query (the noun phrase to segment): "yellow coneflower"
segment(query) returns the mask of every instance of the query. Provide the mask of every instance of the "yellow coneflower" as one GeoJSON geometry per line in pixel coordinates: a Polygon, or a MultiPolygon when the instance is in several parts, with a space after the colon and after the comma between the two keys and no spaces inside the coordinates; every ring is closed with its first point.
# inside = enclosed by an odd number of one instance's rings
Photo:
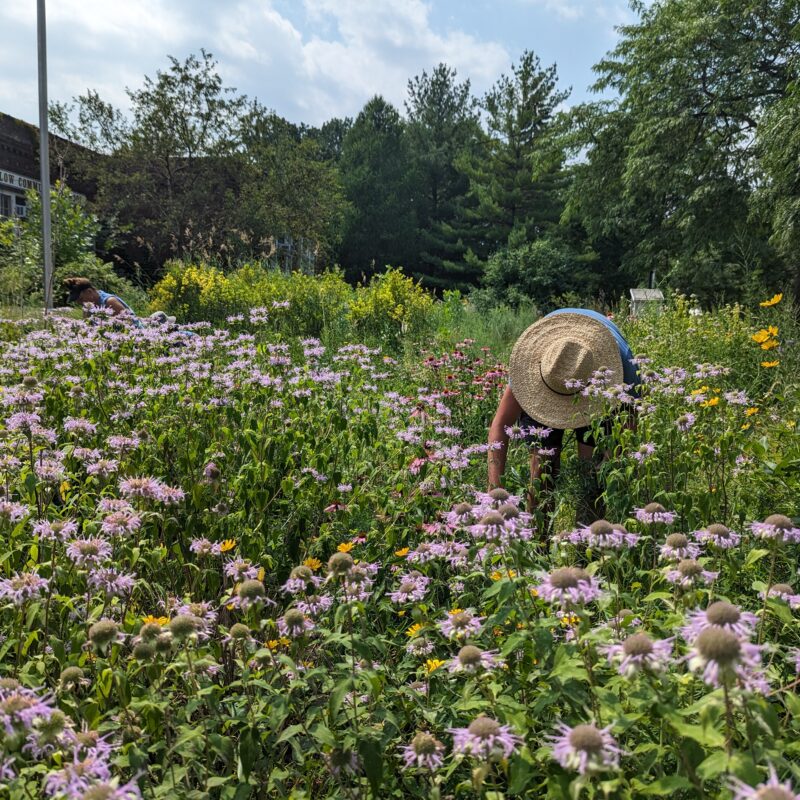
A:
{"type": "Polygon", "coordinates": [[[440,659],[427,659],[425,665],[425,667],[427,674],[430,674],[444,665],[447,661],[440,659]]]}
{"type": "Polygon", "coordinates": [[[307,567],[314,571],[318,569],[322,566],[322,562],[318,559],[314,557],[310,557],[303,560],[302,564],[307,567]]]}
{"type": "Polygon", "coordinates": [[[157,617],[152,615],[148,615],[141,618],[144,624],[149,624],[154,623],[163,626],[169,622],[169,618],[165,616],[161,616],[157,617]]]}
{"type": "Polygon", "coordinates": [[[770,307],[775,305],[779,303],[782,299],[784,293],[777,293],[770,299],[759,303],[760,307],[770,307]]]}
{"type": "Polygon", "coordinates": [[[352,550],[354,546],[352,542],[346,542],[338,545],[337,548],[338,551],[344,553],[348,553],[352,550]]]}
{"type": "Polygon", "coordinates": [[[236,540],[232,539],[225,539],[220,545],[220,552],[224,553],[230,551],[236,547],[236,540]]]}

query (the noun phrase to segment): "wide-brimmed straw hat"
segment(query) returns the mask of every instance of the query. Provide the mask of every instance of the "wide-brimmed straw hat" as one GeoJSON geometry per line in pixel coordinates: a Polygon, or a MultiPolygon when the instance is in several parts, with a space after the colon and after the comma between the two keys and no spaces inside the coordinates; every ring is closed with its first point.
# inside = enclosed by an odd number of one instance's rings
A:
{"type": "Polygon", "coordinates": [[[525,330],[513,348],[509,369],[512,392],[524,411],[537,422],[554,429],[580,428],[588,425],[599,410],[602,402],[596,398],[583,396],[580,387],[573,386],[572,381],[588,382],[594,372],[603,368],[610,370],[610,382],[615,385],[623,382],[623,366],[618,344],[611,330],[598,320],[583,314],[564,312],[542,318],[525,330]]]}

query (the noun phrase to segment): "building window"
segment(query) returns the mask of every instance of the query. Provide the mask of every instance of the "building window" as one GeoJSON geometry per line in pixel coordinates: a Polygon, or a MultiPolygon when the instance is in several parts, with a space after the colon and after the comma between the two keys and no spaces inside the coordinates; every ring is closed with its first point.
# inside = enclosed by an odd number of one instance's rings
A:
{"type": "Polygon", "coordinates": [[[23,196],[17,196],[15,199],[15,210],[16,216],[21,217],[27,217],[28,211],[27,203],[27,199],[23,196]]]}
{"type": "Polygon", "coordinates": [[[11,195],[5,194],[0,193],[0,216],[7,217],[11,217],[11,195]]]}

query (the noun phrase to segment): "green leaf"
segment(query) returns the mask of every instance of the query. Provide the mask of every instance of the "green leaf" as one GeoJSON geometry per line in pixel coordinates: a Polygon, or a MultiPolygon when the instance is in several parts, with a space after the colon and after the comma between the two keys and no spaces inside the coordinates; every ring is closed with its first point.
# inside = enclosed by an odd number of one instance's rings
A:
{"type": "Polygon", "coordinates": [[[247,780],[260,753],[261,746],[259,733],[255,725],[244,729],[240,735],[239,742],[239,758],[241,773],[244,779],[247,780]]]}
{"type": "Polygon", "coordinates": [[[347,677],[336,685],[329,698],[328,705],[330,724],[333,725],[344,698],[350,686],[350,678],[347,677]]]}
{"type": "Polygon", "coordinates": [[[706,758],[697,768],[697,772],[700,777],[704,779],[711,779],[729,771],[729,759],[726,751],[717,751],[706,758]]]}
{"type": "Polygon", "coordinates": [[[287,727],[280,735],[276,741],[276,744],[279,744],[290,739],[294,737],[303,730],[303,726],[298,724],[294,724],[287,727]]]}
{"type": "Polygon", "coordinates": [[[362,759],[364,770],[373,793],[375,797],[379,797],[378,792],[383,779],[383,754],[379,743],[373,739],[363,739],[359,741],[358,749],[362,759]]]}
{"type": "Polygon", "coordinates": [[[725,743],[725,738],[721,732],[713,728],[696,725],[687,724],[670,718],[670,723],[674,730],[682,736],[689,738],[701,745],[707,747],[723,747],[725,743]]]}
{"type": "Polygon", "coordinates": [[[635,779],[630,783],[638,795],[653,796],[664,796],[669,795],[678,790],[691,788],[691,784],[687,778],[679,775],[665,776],[649,784],[645,784],[637,779],[635,779]]]}

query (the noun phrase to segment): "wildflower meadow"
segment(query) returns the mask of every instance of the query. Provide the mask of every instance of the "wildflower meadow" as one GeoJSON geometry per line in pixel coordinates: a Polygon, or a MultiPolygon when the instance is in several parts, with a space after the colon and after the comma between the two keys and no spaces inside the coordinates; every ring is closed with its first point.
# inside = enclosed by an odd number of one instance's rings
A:
{"type": "Polygon", "coordinates": [[[528,440],[546,450],[548,431],[512,428],[506,486],[488,490],[486,431],[506,382],[505,357],[460,332],[397,348],[289,335],[283,318],[301,311],[282,302],[244,312],[216,325],[197,321],[182,328],[97,314],[0,321],[0,798],[65,800],[305,798],[717,798],[785,800],[800,799],[800,576],[800,460],[797,325],[787,298],[777,295],[754,305],[696,315],[680,297],[659,315],[618,319],[636,352],[642,387],[609,386],[599,374],[582,390],[622,409],[609,427],[597,425],[597,466],[606,519],[588,519],[580,505],[586,479],[569,434],[550,506],[529,507],[528,440]]]}

